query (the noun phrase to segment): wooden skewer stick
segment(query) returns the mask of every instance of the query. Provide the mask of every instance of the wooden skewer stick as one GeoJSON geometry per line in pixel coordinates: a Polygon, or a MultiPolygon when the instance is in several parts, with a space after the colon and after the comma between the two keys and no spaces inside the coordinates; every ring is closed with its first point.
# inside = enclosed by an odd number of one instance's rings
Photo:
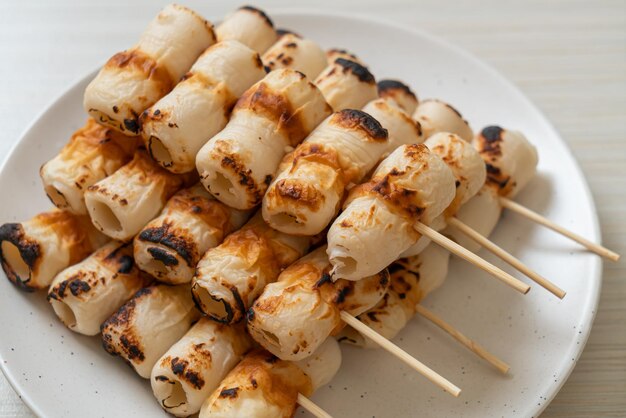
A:
{"type": "Polygon", "coordinates": [[[419,373],[438,386],[455,397],[459,396],[461,389],[456,386],[421,362],[388,340],[347,312],[341,310],[341,319],[364,336],[370,339],[387,351],[403,361],[419,373]]]}
{"type": "Polygon", "coordinates": [[[298,394],[297,399],[297,403],[313,415],[318,418],[332,418],[332,416],[330,415],[317,405],[305,396],[299,393],[298,394]]]}
{"type": "Polygon", "coordinates": [[[468,250],[436,231],[421,222],[417,222],[414,226],[417,232],[429,238],[434,242],[460,257],[482,269],[516,290],[524,294],[528,293],[531,287],[468,250]]]}
{"type": "Polygon", "coordinates": [[[620,259],[620,255],[598,244],[594,243],[579,235],[553,222],[539,214],[509,199],[500,196],[499,200],[503,208],[509,209],[527,218],[552,230],[579,243],[589,250],[603,257],[615,262],[620,259]]]}
{"type": "Polygon", "coordinates": [[[447,219],[447,223],[460,231],[489,251],[497,256],[524,274],[562,300],[567,293],[553,283],[528,267],[521,261],[485,237],[457,218],[452,217],[447,219]]]}
{"type": "Polygon", "coordinates": [[[464,335],[459,331],[439,317],[431,311],[419,304],[416,307],[416,312],[424,317],[446,332],[471,351],[488,362],[504,374],[508,373],[510,366],[506,363],[485,349],[477,343],[464,335]]]}

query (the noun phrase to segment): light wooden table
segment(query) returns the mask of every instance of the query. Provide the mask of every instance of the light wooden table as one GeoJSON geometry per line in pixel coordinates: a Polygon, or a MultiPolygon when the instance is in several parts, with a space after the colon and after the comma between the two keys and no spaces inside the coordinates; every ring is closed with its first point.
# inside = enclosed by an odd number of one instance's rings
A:
{"type": "MultiPolygon", "coordinates": [[[[547,115],[571,146],[589,181],[599,211],[604,244],[626,255],[626,64],[626,4],[625,0],[587,1],[511,1],[495,0],[459,2],[446,2],[439,0],[402,1],[396,0],[363,0],[357,1],[315,0],[314,8],[379,16],[425,29],[467,49],[494,66],[520,87],[547,115]]],[[[136,22],[142,22],[159,7],[153,2],[109,1],[105,2],[22,0],[0,2],[0,112],[3,128],[0,132],[0,154],[3,158],[29,122],[70,84],[94,68],[111,52],[123,49],[134,41],[140,28],[136,22]]],[[[626,416],[626,260],[616,264],[606,263],[600,309],[587,347],[572,376],[544,414],[544,418],[616,416],[626,416]]],[[[0,417],[31,417],[30,413],[0,374],[0,417]]],[[[203,10],[210,8],[220,17],[238,3],[183,1],[189,6],[203,10]]],[[[293,8],[293,1],[255,1],[267,10],[293,8]]]]}

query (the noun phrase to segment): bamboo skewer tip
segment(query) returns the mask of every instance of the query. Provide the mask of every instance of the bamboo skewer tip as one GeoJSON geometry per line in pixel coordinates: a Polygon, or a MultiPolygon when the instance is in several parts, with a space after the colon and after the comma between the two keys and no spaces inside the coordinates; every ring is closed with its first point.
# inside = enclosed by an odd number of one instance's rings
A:
{"type": "Polygon", "coordinates": [[[599,244],[597,244],[561,226],[532,210],[510,199],[503,197],[499,197],[499,200],[503,208],[509,209],[525,217],[530,220],[548,228],[580,244],[589,250],[597,254],[614,262],[619,261],[621,255],[599,244]]]}
{"type": "Polygon", "coordinates": [[[468,349],[492,365],[502,373],[507,374],[510,369],[509,365],[471,339],[467,337],[451,325],[442,319],[434,313],[421,305],[417,304],[416,307],[416,312],[443,330],[468,349]]]}
{"type": "Polygon", "coordinates": [[[562,300],[566,295],[565,291],[529,267],[520,260],[466,224],[455,217],[451,217],[447,221],[450,226],[452,226],[480,245],[500,258],[524,274],[538,284],[562,300]]]}
{"type": "Polygon", "coordinates": [[[381,347],[401,360],[435,384],[453,396],[457,397],[461,394],[461,389],[415,358],[390,341],[385,338],[350,314],[344,311],[340,311],[341,319],[360,333],[373,341],[381,347]]]}

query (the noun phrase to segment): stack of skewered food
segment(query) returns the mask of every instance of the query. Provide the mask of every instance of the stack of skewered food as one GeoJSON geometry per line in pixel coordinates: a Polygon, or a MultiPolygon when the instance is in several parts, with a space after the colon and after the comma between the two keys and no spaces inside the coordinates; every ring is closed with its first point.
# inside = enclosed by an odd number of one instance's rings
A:
{"type": "MultiPolygon", "coordinates": [[[[524,295],[530,286],[475,255],[484,246],[561,299],[565,292],[486,238],[494,229],[504,207],[549,222],[510,200],[534,177],[539,156],[522,133],[490,125],[475,134],[457,110],[440,100],[419,100],[407,85],[397,80],[376,81],[366,64],[353,54],[341,49],[323,50],[318,44],[291,31],[276,30],[267,14],[249,5],[236,10],[215,27],[187,7],[169,5],[150,23],[135,46],[110,58],[87,88],[83,99],[88,121],[40,171],[45,192],[56,208],[24,222],[0,226],[0,256],[5,274],[20,290],[45,290],[54,313],[70,330],[89,336],[100,335],[105,351],[122,358],[142,377],[149,380],[160,407],[177,416],[224,417],[291,417],[299,404],[318,416],[329,416],[307,397],[331,380],[340,367],[342,354],[337,341],[386,349],[455,397],[461,390],[389,341],[419,312],[506,374],[508,365],[419,304],[445,281],[450,252],[480,267],[524,295]]],[[[577,240],[602,255],[616,260],[616,254],[576,236],[577,240]]]]}

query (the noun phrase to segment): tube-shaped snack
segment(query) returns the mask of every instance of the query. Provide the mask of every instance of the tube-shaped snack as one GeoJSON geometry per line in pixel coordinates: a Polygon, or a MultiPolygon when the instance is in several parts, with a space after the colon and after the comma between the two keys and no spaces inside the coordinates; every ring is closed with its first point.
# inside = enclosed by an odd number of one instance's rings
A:
{"type": "MultiPolygon", "coordinates": [[[[389,266],[390,276],[390,286],[386,294],[376,306],[356,318],[380,334],[387,339],[392,339],[403,329],[416,312],[416,305],[429,294],[440,287],[447,276],[450,252],[437,245],[429,245],[421,254],[412,257],[400,259],[389,266]]],[[[378,348],[379,346],[350,327],[345,327],[338,336],[339,341],[368,348],[378,348]]]]}
{"type": "Polygon", "coordinates": [[[294,416],[297,406],[297,397],[298,393],[308,396],[333,378],[341,364],[341,351],[336,341],[332,338],[328,338],[311,357],[298,362],[292,362],[281,360],[265,350],[257,349],[247,355],[227,376],[222,383],[203,404],[200,413],[199,418],[221,418],[244,417],[267,418],[290,418],[294,416]]]}
{"type": "Polygon", "coordinates": [[[356,55],[349,51],[345,49],[337,48],[332,48],[326,51],[327,65],[331,65],[339,58],[355,62],[363,66],[367,65],[359,59],[356,55]]]}
{"type": "MultiPolygon", "coordinates": [[[[397,106],[393,98],[379,98],[368,103],[362,110],[366,112],[376,119],[388,132],[388,141],[386,153],[390,153],[400,146],[406,144],[418,144],[424,141],[420,124],[411,118],[412,117],[401,108],[397,106]]],[[[383,157],[382,153],[379,158],[383,157]]]]}
{"type": "Polygon", "coordinates": [[[251,342],[244,330],[240,327],[222,325],[202,317],[190,330],[159,359],[152,370],[150,379],[153,392],[163,409],[176,416],[185,417],[198,412],[203,402],[218,386],[222,380],[235,366],[251,347],[251,342]]]}
{"type": "Polygon", "coordinates": [[[418,99],[414,92],[410,88],[409,86],[400,81],[391,79],[385,79],[377,82],[378,96],[389,101],[410,115],[414,113],[418,105],[418,99]]]}
{"type": "Polygon", "coordinates": [[[149,156],[145,150],[141,149],[135,153],[133,160],[119,169],[110,176],[89,187],[85,193],[85,203],[93,224],[106,235],[117,240],[128,240],[138,233],[150,220],[157,216],[171,196],[188,182],[193,175],[180,176],[169,172],[157,165],[149,156]]]}
{"type": "Polygon", "coordinates": [[[323,231],[338,213],[346,187],[352,183],[358,183],[374,167],[388,147],[388,133],[375,118],[360,110],[344,109],[327,118],[296,150],[285,158],[279,168],[276,178],[269,188],[263,200],[262,210],[264,219],[274,228],[286,233],[305,235],[313,235],[323,231]]]}
{"type": "Polygon", "coordinates": [[[463,205],[477,193],[485,183],[487,174],[484,161],[474,147],[457,135],[449,133],[438,133],[426,139],[425,144],[432,152],[436,154],[448,165],[455,177],[456,183],[456,189],[455,198],[446,209],[443,216],[447,217],[454,216],[462,205],[463,205]]]}
{"type": "Polygon", "coordinates": [[[65,269],[55,277],[49,289],[47,298],[59,318],[70,330],[86,335],[95,335],[99,333],[101,324],[116,311],[140,289],[150,284],[152,278],[139,270],[134,263],[132,256],[132,244],[111,241],[79,263],[65,269]]]}
{"type": "Polygon", "coordinates": [[[333,279],[357,280],[380,271],[400,256],[400,254],[417,241],[420,235],[414,228],[416,221],[428,224],[446,209],[455,197],[455,178],[447,164],[423,144],[401,146],[382,161],[369,181],[352,189],[344,206],[344,210],[334,222],[328,233],[328,255],[333,267],[333,279]]]}
{"type": "Polygon", "coordinates": [[[226,17],[221,24],[216,27],[215,31],[218,41],[232,40],[236,40],[262,54],[277,40],[277,34],[272,21],[262,10],[251,6],[243,6],[238,9],[226,17]]]}
{"type": "Polygon", "coordinates": [[[102,324],[101,329],[103,347],[109,354],[119,356],[129,364],[141,377],[148,379],[155,364],[171,346],[183,337],[200,315],[195,307],[189,291],[189,285],[170,286],[166,285],[148,286],[140,290],[114,314],[102,324]]]}
{"type": "Polygon", "coordinates": [[[377,97],[377,90],[375,78],[366,67],[357,62],[341,58],[337,58],[328,66],[322,71],[315,81],[315,83],[322,93],[328,103],[334,111],[339,111],[345,109],[360,109],[368,102],[377,97]]]}
{"type": "Polygon", "coordinates": [[[56,209],[36,215],[28,221],[18,223],[6,223],[0,226],[0,258],[3,269],[8,279],[21,289],[27,291],[32,291],[47,288],[58,273],[72,264],[78,263],[96,249],[107,242],[108,238],[94,228],[88,217],[74,214],[68,211],[56,209]]]}
{"type": "Polygon", "coordinates": [[[426,139],[437,132],[447,132],[456,134],[466,141],[471,142],[473,137],[473,133],[468,123],[456,109],[447,103],[438,100],[430,99],[420,101],[412,117],[420,123],[426,139]]]}
{"type": "Polygon", "coordinates": [[[319,90],[301,73],[287,69],[279,69],[272,72],[245,92],[236,104],[229,122],[224,129],[212,138],[199,152],[196,159],[196,164],[203,186],[219,200],[237,209],[250,209],[259,204],[285,153],[298,144],[325,118],[330,114],[330,109],[319,90]]]}
{"type": "Polygon", "coordinates": [[[67,210],[77,214],[86,215],[87,211],[83,198],[85,190],[90,186],[112,174],[119,168],[131,160],[138,143],[135,139],[121,134],[114,130],[96,123],[92,118],[88,118],[86,124],[74,133],[68,142],[55,157],[44,164],[40,170],[40,174],[46,194],[57,208],[67,210]]]}
{"type": "Polygon", "coordinates": [[[109,60],[86,88],[84,98],[84,109],[98,122],[131,136],[139,134],[140,126],[139,117],[143,111],[169,92],[197,58],[205,49],[216,41],[211,24],[192,10],[176,4],[170,4],[164,8],[148,26],[141,36],[139,41],[133,48],[116,54],[109,60]]]}
{"type": "Polygon", "coordinates": [[[487,184],[497,189],[499,194],[512,199],[535,175],[538,162],[538,154],[535,148],[520,131],[506,130],[498,126],[488,126],[477,135],[473,142],[474,147],[479,151],[487,166],[487,184]]]}
{"type": "Polygon", "coordinates": [[[343,326],[340,315],[342,310],[356,316],[375,306],[386,292],[389,282],[389,273],[385,268],[379,273],[358,281],[339,280],[333,283],[329,274],[331,266],[329,262],[325,247],[320,247],[290,266],[281,273],[277,282],[267,285],[248,313],[248,332],[262,346],[283,360],[301,360],[310,355],[331,335],[336,334],[343,326]]]}
{"type": "MultiPolygon", "coordinates": [[[[488,237],[492,232],[496,226],[500,218],[502,208],[499,202],[498,190],[493,187],[485,185],[479,192],[460,208],[456,215],[459,220],[473,229],[483,236],[488,237]]],[[[446,228],[443,233],[468,250],[475,253],[479,251],[481,246],[465,234],[454,228],[446,228]]]]}
{"type": "Polygon", "coordinates": [[[159,281],[172,284],[190,283],[198,262],[207,250],[220,244],[226,235],[242,226],[248,218],[250,213],[231,208],[214,199],[199,183],[190,188],[182,190],[172,196],[159,216],[148,223],[134,239],[134,255],[136,262],[141,269],[156,277],[159,281]]]}
{"type": "Polygon", "coordinates": [[[158,164],[172,172],[185,173],[195,169],[195,156],[203,145],[226,125],[232,107],[245,90],[265,76],[263,65],[257,52],[234,40],[219,42],[210,47],[200,56],[180,83],[168,94],[143,113],[141,119],[143,140],[152,157],[158,164]]]}
{"type": "Polygon", "coordinates": [[[294,34],[285,34],[263,54],[262,61],[269,71],[281,68],[289,68],[303,73],[310,79],[315,79],[327,65],[326,60],[326,54],[318,44],[311,40],[303,38],[294,34]]]}
{"type": "Polygon", "coordinates": [[[304,255],[311,242],[311,238],[305,237],[291,236],[272,229],[263,220],[260,214],[256,214],[244,227],[228,236],[221,245],[207,251],[198,264],[192,284],[192,293],[197,306],[208,317],[219,322],[229,324],[238,322],[244,318],[246,312],[268,283],[274,282],[282,270],[304,255]]]}

